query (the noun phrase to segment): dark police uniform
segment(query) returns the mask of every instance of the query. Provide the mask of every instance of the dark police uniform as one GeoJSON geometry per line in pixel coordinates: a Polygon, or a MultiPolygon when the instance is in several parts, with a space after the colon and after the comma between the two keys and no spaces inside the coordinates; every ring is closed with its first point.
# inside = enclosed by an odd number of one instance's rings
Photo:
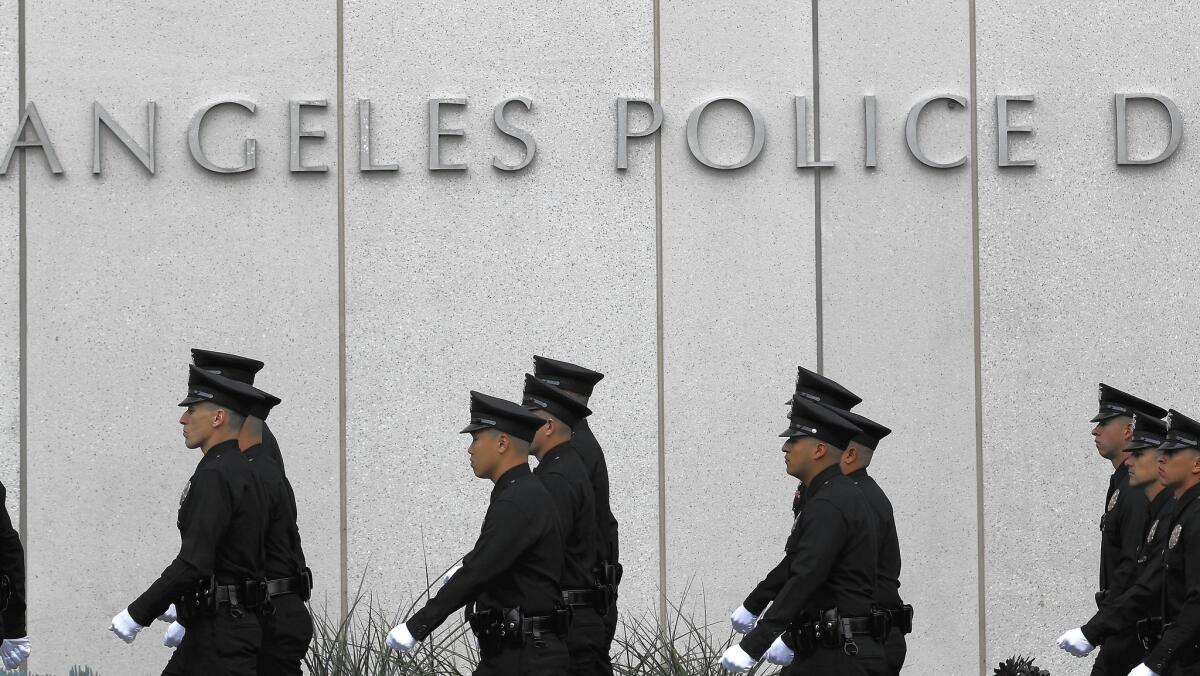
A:
{"type": "Polygon", "coordinates": [[[6,488],[0,483],[0,638],[13,639],[26,637],[26,582],[24,552],[20,537],[13,525],[6,506],[6,488]]]}
{"type": "MultiPolygon", "coordinates": [[[[796,542],[786,583],[756,625],[740,642],[740,647],[753,658],[760,659],[777,637],[784,635],[784,642],[795,650],[792,673],[828,676],[879,676],[886,673],[880,633],[870,618],[878,565],[877,526],[871,507],[857,486],[835,463],[817,474],[808,487],[806,503],[796,525],[796,542]]],[[[863,431],[822,406],[798,399],[793,405],[791,426],[780,437],[813,436],[840,449],[863,431]]]]}
{"type": "MultiPolygon", "coordinates": [[[[180,552],[155,583],[128,607],[129,615],[141,626],[147,626],[174,602],[186,633],[163,674],[253,676],[256,672],[261,633],[257,612],[259,608],[258,588],[265,575],[264,559],[265,509],[260,487],[236,440],[228,440],[212,447],[204,454],[183,493],[177,522],[182,542],[180,552]]],[[[180,403],[181,407],[207,401],[245,415],[256,397],[251,387],[191,366],[188,396],[180,403]]]]}
{"type": "MultiPolygon", "coordinates": [[[[467,606],[468,621],[480,642],[481,661],[473,673],[477,676],[503,675],[558,676],[567,672],[568,655],[563,636],[570,618],[562,604],[560,583],[565,549],[553,498],[525,463],[506,471],[495,483],[479,537],[473,549],[463,558],[462,566],[425,606],[404,622],[414,639],[423,640],[458,609],[467,606]]],[[[528,441],[544,422],[519,405],[471,391],[471,422],[463,433],[493,428],[528,441]]]]}
{"type": "MultiPolygon", "coordinates": [[[[596,571],[601,583],[610,587],[611,604],[604,617],[608,632],[604,657],[608,671],[612,669],[609,655],[618,623],[617,601],[619,584],[623,573],[620,557],[618,523],[611,509],[609,476],[604,452],[590,428],[589,420],[585,417],[573,430],[572,441],[588,473],[594,491],[596,517],[602,542],[600,570],[596,571]]],[[[540,356],[534,356],[534,375],[541,380],[586,399],[591,396],[597,383],[604,378],[603,374],[577,365],[540,356]]]]}
{"type": "MultiPolygon", "coordinates": [[[[1162,620],[1164,628],[1162,638],[1143,660],[1144,664],[1155,672],[1164,676],[1192,675],[1200,674],[1200,562],[1200,486],[1194,486],[1177,498],[1163,560],[1162,620]]],[[[1172,409],[1168,420],[1170,427],[1166,442],[1160,449],[1165,453],[1175,453],[1185,449],[1200,449],[1200,423],[1172,409]]]]}
{"type": "MultiPolygon", "coordinates": [[[[1102,535],[1101,548],[1100,585],[1096,598],[1098,609],[1124,593],[1133,582],[1138,548],[1146,531],[1149,505],[1144,491],[1131,489],[1129,485],[1128,468],[1122,463],[1116,469],[1110,479],[1100,526],[1102,535]]],[[[1127,676],[1128,672],[1139,663],[1144,650],[1134,631],[1130,630],[1110,637],[1100,649],[1092,670],[1093,676],[1127,676]]],[[[1099,411],[1091,421],[1099,423],[1119,416],[1131,417],[1136,413],[1142,413],[1145,418],[1162,418],[1168,411],[1151,403],[1101,383],[1099,387],[1099,411]]]]}
{"type": "MultiPolygon", "coordinates": [[[[565,556],[561,583],[564,601],[572,610],[572,621],[567,643],[570,660],[569,673],[581,675],[613,674],[608,656],[608,632],[604,620],[611,601],[607,590],[597,583],[595,572],[600,560],[601,541],[595,515],[595,499],[590,479],[573,443],[567,440],[544,452],[534,472],[556,503],[559,521],[565,540],[565,556]]],[[[592,412],[571,394],[526,374],[522,404],[528,409],[545,411],[570,428],[575,427],[592,412]]]]}

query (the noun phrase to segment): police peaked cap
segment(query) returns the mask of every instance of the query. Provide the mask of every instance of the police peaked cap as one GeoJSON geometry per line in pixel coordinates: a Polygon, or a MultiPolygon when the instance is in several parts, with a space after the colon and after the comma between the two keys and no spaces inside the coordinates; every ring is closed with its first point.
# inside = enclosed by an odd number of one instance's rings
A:
{"type": "Polygon", "coordinates": [[[863,399],[835,381],[799,365],[794,397],[786,403],[790,406],[795,401],[801,398],[848,411],[860,403],[863,399]]]}
{"type": "Polygon", "coordinates": [[[487,429],[496,429],[528,442],[532,441],[537,431],[545,424],[545,420],[532,414],[521,405],[474,391],[470,391],[470,402],[471,422],[460,433],[467,433],[487,429]]]}
{"type": "Polygon", "coordinates": [[[255,388],[255,389],[261,396],[259,400],[252,409],[250,415],[261,420],[266,420],[269,414],[274,407],[281,403],[281,399],[275,396],[255,388]]]}
{"type": "Polygon", "coordinates": [[[243,416],[251,415],[256,405],[260,404],[265,394],[244,383],[202,369],[193,364],[189,366],[188,395],[177,405],[188,406],[199,403],[209,403],[232,411],[243,416]]]}
{"type": "Polygon", "coordinates": [[[1131,416],[1136,412],[1141,412],[1150,417],[1162,418],[1168,414],[1166,410],[1139,398],[1102,383],[1099,384],[1099,412],[1092,418],[1090,422],[1102,422],[1118,416],[1131,416]]]}
{"type": "Polygon", "coordinates": [[[1133,432],[1131,440],[1125,450],[1130,451],[1158,448],[1165,442],[1169,427],[1167,423],[1160,419],[1136,411],[1133,416],[1133,432]]]}
{"type": "Polygon", "coordinates": [[[1163,452],[1170,452],[1190,448],[1200,450],[1200,422],[1186,416],[1171,408],[1168,414],[1168,430],[1165,441],[1160,447],[1163,452]]]}
{"type": "Polygon", "coordinates": [[[253,386],[255,376],[264,366],[264,362],[237,355],[200,349],[192,348],[191,351],[194,364],[203,369],[253,386]]]}
{"type": "Polygon", "coordinates": [[[543,410],[561,421],[570,428],[574,428],[578,422],[591,414],[591,410],[578,399],[566,391],[550,384],[530,374],[525,374],[525,380],[522,404],[528,410],[543,410]]]}
{"type": "Polygon", "coordinates": [[[891,429],[859,414],[843,409],[827,406],[832,411],[836,414],[862,430],[861,434],[850,440],[874,451],[882,439],[891,434],[891,429]]]}
{"type": "Polygon", "coordinates": [[[540,356],[534,355],[534,375],[545,382],[562,389],[583,396],[590,397],[596,384],[604,378],[603,374],[577,365],[540,356]]]}
{"type": "Polygon", "coordinates": [[[778,436],[791,438],[810,436],[826,442],[843,451],[858,436],[864,434],[864,430],[826,407],[801,399],[793,402],[790,417],[791,425],[778,436]]]}

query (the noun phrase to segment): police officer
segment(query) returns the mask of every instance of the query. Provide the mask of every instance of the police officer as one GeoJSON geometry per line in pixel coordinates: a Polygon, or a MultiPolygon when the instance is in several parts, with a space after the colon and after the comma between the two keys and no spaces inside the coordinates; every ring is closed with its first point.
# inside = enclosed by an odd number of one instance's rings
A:
{"type": "MultiPolygon", "coordinates": [[[[617,602],[618,588],[624,570],[620,562],[618,523],[611,509],[609,476],[604,452],[590,428],[589,421],[585,417],[573,431],[572,440],[591,480],[596,500],[596,515],[602,540],[601,563],[597,572],[601,583],[609,587],[610,606],[604,618],[608,632],[603,658],[607,669],[611,671],[610,653],[618,622],[617,602]]],[[[574,364],[534,355],[534,376],[579,397],[582,403],[587,405],[597,383],[604,378],[604,374],[574,364]]]]}
{"type": "Polygon", "coordinates": [[[1163,562],[1162,622],[1163,632],[1161,639],[1127,676],[1187,675],[1200,673],[1200,529],[1200,423],[1172,409],[1168,417],[1169,429],[1165,443],[1160,447],[1159,473],[1166,488],[1172,492],[1176,499],[1163,562]]]}
{"type": "Polygon", "coordinates": [[[794,663],[794,672],[827,676],[881,676],[885,671],[881,632],[871,617],[878,558],[875,534],[878,528],[871,507],[857,486],[840,468],[843,451],[863,430],[824,407],[797,397],[792,409],[791,426],[779,436],[787,437],[783,447],[788,473],[804,482],[807,489],[806,504],[798,519],[796,544],[785,584],[754,628],[741,641],[724,652],[720,666],[738,673],[750,670],[765,653],[773,664],[794,663]]]}
{"type": "Polygon", "coordinates": [[[0,657],[6,669],[15,670],[26,664],[31,651],[30,642],[26,632],[25,570],[23,547],[19,535],[13,525],[6,506],[6,489],[0,483],[0,639],[0,657]]]}
{"type": "MultiPolygon", "coordinates": [[[[1128,447],[1133,437],[1132,417],[1139,412],[1146,418],[1163,418],[1167,411],[1149,402],[1101,383],[1099,387],[1099,411],[1091,420],[1096,424],[1092,432],[1098,453],[1114,467],[1105,501],[1105,510],[1100,522],[1102,532],[1100,578],[1100,589],[1096,596],[1098,610],[1121,595],[1133,584],[1138,546],[1143,540],[1150,506],[1143,490],[1130,490],[1128,468],[1124,461],[1129,457],[1128,447]]],[[[1123,676],[1138,663],[1144,651],[1134,628],[1107,638],[1098,654],[1091,673],[1095,676],[1123,676]]]]}
{"type": "MultiPolygon", "coordinates": [[[[1174,500],[1172,492],[1166,489],[1158,474],[1159,447],[1164,443],[1168,428],[1166,423],[1156,418],[1135,412],[1132,417],[1132,437],[1126,449],[1130,454],[1126,461],[1130,490],[1143,490],[1149,502],[1148,528],[1140,541],[1137,553],[1134,581],[1123,594],[1107,602],[1087,623],[1062,635],[1058,641],[1059,648],[1079,657],[1087,656],[1098,645],[1106,644],[1112,637],[1133,634],[1144,648],[1148,640],[1152,619],[1161,622],[1159,609],[1163,579],[1161,561],[1167,538],[1168,525],[1174,500]]],[[[1136,655],[1139,662],[1144,653],[1144,649],[1136,655]]]]}
{"type": "Polygon", "coordinates": [[[473,673],[477,676],[503,675],[558,676],[568,671],[568,652],[563,638],[569,625],[569,612],[562,606],[560,585],[564,554],[563,539],[553,498],[529,468],[528,455],[533,437],[546,422],[518,404],[471,391],[471,423],[461,431],[473,435],[468,451],[474,475],[491,480],[494,486],[479,538],[472,550],[463,557],[462,566],[426,605],[390,632],[386,642],[393,651],[410,652],[459,608],[467,606],[468,622],[480,643],[480,663],[473,673]]]}
{"type": "Polygon", "coordinates": [[[564,602],[572,610],[572,620],[567,642],[570,661],[569,673],[581,675],[613,674],[608,658],[607,630],[603,617],[610,605],[607,588],[598,584],[594,573],[600,558],[599,528],[595,516],[595,498],[589,476],[572,441],[572,432],[592,411],[567,392],[526,374],[522,404],[546,422],[534,437],[531,448],[539,461],[534,473],[542,482],[557,505],[557,514],[565,539],[565,556],[561,583],[564,602]]]}
{"type": "MultiPolygon", "coordinates": [[[[739,607],[731,615],[730,620],[735,631],[744,634],[751,630],[758,618],[782,588],[788,576],[792,554],[796,545],[798,519],[802,511],[806,496],[805,485],[801,480],[794,496],[792,506],[793,526],[786,543],[783,558],[754,588],[739,607]]],[[[847,411],[860,403],[862,399],[836,381],[798,365],[796,385],[793,397],[786,402],[791,408],[797,400],[821,404],[847,411]]]]}
{"type": "MultiPolygon", "coordinates": [[[[256,375],[265,365],[261,361],[233,354],[193,348],[191,352],[194,364],[203,369],[252,386],[254,385],[256,375]]],[[[255,416],[250,416],[247,420],[252,423],[250,430],[261,428],[262,443],[265,453],[282,469],[286,469],[278,443],[269,426],[255,416]]]]}
{"type": "Polygon", "coordinates": [[[191,366],[189,372],[188,395],[178,404],[187,408],[180,419],[186,447],[204,452],[181,498],[178,520],[182,543],[179,554],[150,587],[111,621],[110,630],[128,644],[174,601],[182,623],[189,629],[186,639],[172,657],[165,673],[205,676],[211,674],[254,676],[262,634],[256,613],[259,609],[264,575],[263,540],[265,531],[264,504],[248,460],[243,455],[236,439],[258,396],[252,388],[233,380],[191,366]]]}

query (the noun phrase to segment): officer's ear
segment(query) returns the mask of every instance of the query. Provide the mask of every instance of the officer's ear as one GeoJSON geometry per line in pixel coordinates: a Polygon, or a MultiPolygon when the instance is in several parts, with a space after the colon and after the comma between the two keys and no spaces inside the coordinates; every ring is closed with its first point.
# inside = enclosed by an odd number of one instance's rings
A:
{"type": "Polygon", "coordinates": [[[844,451],[843,451],[840,463],[847,466],[852,465],[858,460],[858,449],[852,444],[844,451]]]}

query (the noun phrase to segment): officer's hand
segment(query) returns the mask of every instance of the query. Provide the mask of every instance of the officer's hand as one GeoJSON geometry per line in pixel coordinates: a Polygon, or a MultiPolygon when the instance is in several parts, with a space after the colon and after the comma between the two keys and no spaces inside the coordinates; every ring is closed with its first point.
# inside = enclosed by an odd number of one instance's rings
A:
{"type": "Polygon", "coordinates": [[[462,569],[462,564],[458,564],[446,572],[442,577],[440,582],[440,586],[443,587],[447,584],[454,575],[462,569]]]}
{"type": "Polygon", "coordinates": [[[405,623],[401,623],[388,633],[386,642],[389,648],[396,652],[405,653],[410,652],[416,648],[418,642],[411,634],[405,623]]]}
{"type": "Polygon", "coordinates": [[[773,664],[781,665],[785,666],[791,664],[794,659],[794,651],[785,644],[781,635],[771,645],[766,655],[767,661],[773,664]]]}
{"type": "Polygon", "coordinates": [[[157,620],[168,623],[172,623],[178,620],[176,605],[173,602],[169,607],[157,620]]]}
{"type": "Polygon", "coordinates": [[[1069,631],[1060,636],[1057,642],[1058,646],[1065,651],[1077,657],[1082,657],[1086,656],[1096,648],[1086,638],[1080,628],[1076,628],[1069,631]]]}
{"type": "Polygon", "coordinates": [[[176,620],[169,625],[164,634],[163,645],[172,648],[177,648],[181,643],[184,637],[186,630],[184,626],[176,620]]]}
{"type": "Polygon", "coordinates": [[[738,645],[734,645],[725,651],[719,664],[719,666],[730,672],[739,673],[743,673],[748,671],[756,665],[757,661],[751,657],[738,645]]]}
{"type": "Polygon", "coordinates": [[[138,632],[145,627],[138,624],[129,614],[127,608],[112,619],[109,630],[127,643],[132,643],[135,639],[138,632]]]}
{"type": "Polygon", "coordinates": [[[734,631],[738,633],[745,634],[751,631],[754,627],[757,621],[757,616],[753,614],[743,606],[739,606],[732,614],[730,618],[734,631]]]}
{"type": "Polygon", "coordinates": [[[1153,671],[1144,664],[1140,664],[1133,669],[1133,670],[1129,672],[1128,676],[1159,676],[1158,673],[1153,671]]]}
{"type": "Polygon", "coordinates": [[[31,649],[28,637],[5,639],[0,645],[0,657],[5,668],[9,670],[15,670],[25,665],[30,655],[31,649]]]}

